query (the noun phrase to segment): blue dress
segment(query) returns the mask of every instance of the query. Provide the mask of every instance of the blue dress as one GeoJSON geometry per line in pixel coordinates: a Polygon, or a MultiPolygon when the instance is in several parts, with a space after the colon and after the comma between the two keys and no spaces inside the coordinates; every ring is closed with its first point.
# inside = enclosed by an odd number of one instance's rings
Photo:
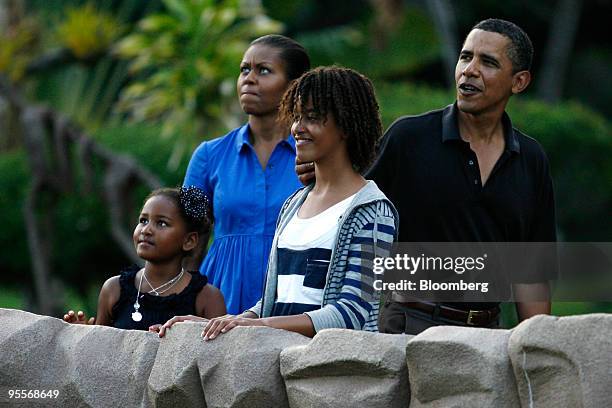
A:
{"type": "Polygon", "coordinates": [[[196,149],[190,161],[183,186],[196,186],[204,190],[212,201],[214,220],[214,240],[200,268],[201,273],[207,276],[209,283],[220,289],[224,296],[228,313],[238,314],[255,305],[261,297],[268,259],[279,211],[286,198],[301,186],[295,172],[295,140],[290,136],[276,144],[265,169],[261,167],[249,138],[249,128],[248,124],[232,131],[223,137],[204,142],[196,149]]]}

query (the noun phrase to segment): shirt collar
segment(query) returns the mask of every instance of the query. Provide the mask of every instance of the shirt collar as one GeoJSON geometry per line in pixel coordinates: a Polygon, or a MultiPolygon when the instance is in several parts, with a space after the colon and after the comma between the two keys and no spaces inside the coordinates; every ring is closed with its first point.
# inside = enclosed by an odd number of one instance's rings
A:
{"type": "MultiPolygon", "coordinates": [[[[445,142],[453,140],[462,140],[459,132],[458,123],[458,110],[456,102],[455,103],[446,107],[443,112],[442,123],[442,142],[445,142]]],[[[502,124],[504,132],[505,144],[505,149],[516,153],[520,153],[520,145],[509,116],[504,111],[502,118],[502,124]]]]}
{"type": "MultiPolygon", "coordinates": [[[[248,123],[239,129],[236,139],[236,149],[238,154],[245,145],[252,146],[249,139],[249,130],[250,128],[248,123]]],[[[291,149],[295,154],[295,140],[290,133],[286,138],[279,143],[291,149]]]]}

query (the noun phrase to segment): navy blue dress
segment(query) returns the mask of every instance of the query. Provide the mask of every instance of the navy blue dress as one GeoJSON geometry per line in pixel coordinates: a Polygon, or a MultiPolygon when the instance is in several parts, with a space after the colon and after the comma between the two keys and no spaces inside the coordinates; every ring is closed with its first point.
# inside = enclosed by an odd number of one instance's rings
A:
{"type": "Polygon", "coordinates": [[[132,319],[132,315],[137,294],[137,285],[134,278],[141,267],[133,266],[122,271],[119,278],[121,290],[120,298],[112,310],[112,326],[121,329],[147,330],[151,325],[164,323],[174,316],[196,314],[195,304],[196,298],[201,289],[207,284],[207,277],[196,272],[190,272],[191,280],[185,289],[179,293],[166,296],[156,296],[141,292],[139,302],[140,306],[139,311],[142,315],[142,320],[137,322],[132,319]]]}

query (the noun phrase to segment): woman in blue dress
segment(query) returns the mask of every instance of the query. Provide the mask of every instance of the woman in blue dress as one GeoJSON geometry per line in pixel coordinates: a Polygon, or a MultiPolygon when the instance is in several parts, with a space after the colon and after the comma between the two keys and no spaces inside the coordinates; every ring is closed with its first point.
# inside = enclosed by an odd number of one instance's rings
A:
{"type": "Polygon", "coordinates": [[[248,123],[219,138],[204,142],[195,150],[189,164],[183,186],[196,186],[204,190],[213,202],[214,230],[214,240],[200,268],[201,273],[207,276],[209,282],[220,289],[224,296],[229,314],[237,314],[254,305],[261,297],[268,258],[280,207],[288,196],[301,186],[295,173],[295,144],[288,127],[277,120],[279,103],[289,84],[310,68],[309,58],[304,48],[292,39],[278,35],[268,35],[254,40],[243,56],[237,81],[237,91],[241,107],[248,116],[248,123]]]}

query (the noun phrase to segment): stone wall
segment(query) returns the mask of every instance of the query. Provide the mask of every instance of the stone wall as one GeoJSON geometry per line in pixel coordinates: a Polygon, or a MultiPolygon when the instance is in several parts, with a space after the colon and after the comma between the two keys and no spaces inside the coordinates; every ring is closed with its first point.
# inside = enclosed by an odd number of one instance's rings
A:
{"type": "Polygon", "coordinates": [[[430,329],[417,336],[378,334],[335,329],[323,331],[311,339],[289,332],[266,328],[239,327],[213,341],[205,342],[200,339],[202,324],[184,323],[176,325],[163,340],[155,334],[96,326],[69,325],[58,319],[15,310],[0,309],[0,406],[19,406],[18,400],[8,398],[8,390],[59,390],[57,399],[21,400],[21,406],[102,407],[352,407],[578,407],[591,408],[612,407],[612,315],[598,314],[560,318],[547,316],[535,317],[510,330],[439,327],[430,329]]]}

